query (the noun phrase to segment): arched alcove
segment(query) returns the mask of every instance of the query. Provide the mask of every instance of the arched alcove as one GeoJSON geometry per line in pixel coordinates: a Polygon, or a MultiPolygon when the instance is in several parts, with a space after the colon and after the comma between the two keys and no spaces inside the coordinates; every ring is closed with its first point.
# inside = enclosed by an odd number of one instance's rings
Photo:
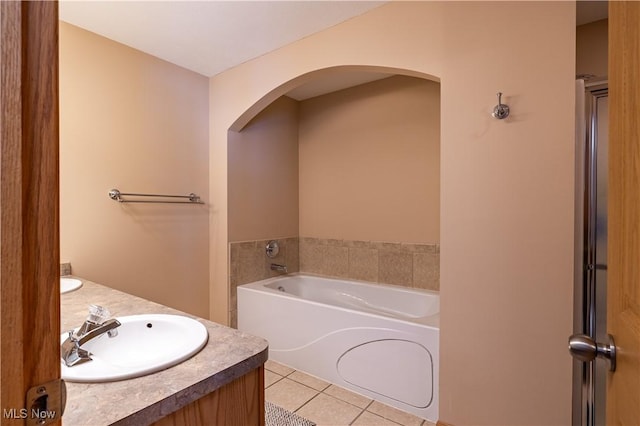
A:
{"type": "Polygon", "coordinates": [[[266,94],[234,122],[227,134],[228,194],[228,240],[230,244],[229,291],[230,324],[235,325],[236,286],[275,275],[265,263],[264,248],[268,240],[279,240],[283,251],[273,263],[287,265],[289,272],[301,272],[439,291],[440,161],[440,83],[436,77],[422,73],[386,67],[345,66],[322,69],[296,77],[266,94]]]}
{"type": "Polygon", "coordinates": [[[372,73],[394,75],[401,75],[420,78],[437,82],[441,80],[437,77],[423,72],[406,69],[385,66],[369,65],[342,65],[319,69],[300,75],[284,83],[267,93],[244,112],[234,121],[228,130],[239,131],[245,126],[261,111],[277,99],[282,96],[297,88],[315,80],[343,76],[350,73],[372,73]]]}

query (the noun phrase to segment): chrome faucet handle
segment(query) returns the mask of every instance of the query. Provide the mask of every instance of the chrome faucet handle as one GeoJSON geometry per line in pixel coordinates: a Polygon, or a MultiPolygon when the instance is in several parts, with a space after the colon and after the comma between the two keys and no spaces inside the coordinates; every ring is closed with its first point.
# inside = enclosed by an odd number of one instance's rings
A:
{"type": "Polygon", "coordinates": [[[108,309],[99,305],[95,305],[91,304],[89,307],[89,315],[87,318],[87,320],[99,325],[101,324],[111,317],[111,314],[108,309]]]}
{"type": "Polygon", "coordinates": [[[76,334],[79,336],[82,336],[101,325],[111,317],[111,314],[108,309],[98,305],[91,304],[89,307],[89,313],[85,321],[80,328],[76,334]]]}

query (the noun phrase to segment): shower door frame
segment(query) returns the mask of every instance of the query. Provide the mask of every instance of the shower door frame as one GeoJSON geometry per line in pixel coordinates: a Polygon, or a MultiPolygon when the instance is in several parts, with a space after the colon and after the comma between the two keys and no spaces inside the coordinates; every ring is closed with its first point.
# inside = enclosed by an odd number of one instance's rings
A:
{"type": "MultiPolygon", "coordinates": [[[[596,275],[606,273],[607,265],[597,262],[597,215],[598,195],[597,191],[598,161],[598,100],[608,97],[608,83],[604,81],[584,84],[584,129],[577,128],[576,155],[576,258],[574,312],[574,333],[582,333],[590,336],[598,341],[606,330],[606,276],[597,286],[596,275]]],[[[574,361],[573,398],[573,426],[592,426],[606,423],[606,366],[601,361],[588,363],[574,361]]],[[[580,96],[578,93],[578,108],[580,96]]],[[[606,180],[607,169],[604,174],[606,180]]]]}

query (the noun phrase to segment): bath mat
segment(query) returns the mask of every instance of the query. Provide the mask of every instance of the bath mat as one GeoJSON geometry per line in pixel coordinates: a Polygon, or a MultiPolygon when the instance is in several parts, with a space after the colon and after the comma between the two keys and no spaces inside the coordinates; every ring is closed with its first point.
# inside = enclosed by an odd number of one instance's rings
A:
{"type": "Polygon", "coordinates": [[[265,420],[266,426],[316,426],[315,423],[283,408],[269,402],[265,401],[265,420]]]}

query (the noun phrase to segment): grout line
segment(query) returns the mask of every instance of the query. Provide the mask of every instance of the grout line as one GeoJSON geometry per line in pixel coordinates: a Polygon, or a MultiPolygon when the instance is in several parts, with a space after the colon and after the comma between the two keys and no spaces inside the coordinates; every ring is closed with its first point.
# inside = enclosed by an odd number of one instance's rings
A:
{"type": "MultiPolygon", "coordinates": [[[[323,394],[327,396],[346,403],[357,408],[362,410],[366,410],[367,407],[373,403],[373,399],[367,404],[365,408],[362,407],[350,402],[336,396],[327,393],[323,391],[322,392],[323,394]]],[[[334,384],[331,384],[334,386],[341,389],[351,392],[350,390],[334,384]]],[[[359,396],[361,396],[364,398],[369,399],[368,397],[352,392],[359,396]]],[[[324,389],[327,390],[331,385],[324,389]]]]}
{"type": "MultiPolygon", "coordinates": [[[[368,411],[368,409],[374,402],[373,398],[368,405],[367,403],[367,406],[363,409],[366,410],[368,411]]],[[[375,414],[374,412],[373,414],[375,414]]]]}
{"type": "MultiPolygon", "coordinates": [[[[279,375],[277,376],[281,377],[269,385],[265,387],[265,390],[269,388],[279,382],[283,379],[284,379],[284,377],[279,375]]],[[[277,375],[277,373],[272,372],[272,373],[277,375]]]]}
{"type": "Polygon", "coordinates": [[[294,411],[292,412],[296,413],[301,409],[308,404],[318,396],[322,392],[319,392],[315,391],[318,393],[311,398],[305,402],[299,407],[294,411]]]}
{"type": "MultiPolygon", "coordinates": [[[[327,384],[325,387],[319,390],[308,385],[294,378],[288,378],[291,380],[308,387],[318,392],[322,392],[331,386],[331,383],[326,382],[327,384]]],[[[289,374],[289,376],[293,375],[293,373],[298,372],[299,372],[310,377],[315,378],[315,376],[313,376],[304,372],[299,370],[296,370],[289,374]]],[[[320,380],[325,381],[323,380],[318,378],[318,380],[320,380]]]]}
{"type": "Polygon", "coordinates": [[[360,418],[365,411],[365,409],[361,409],[361,412],[354,418],[352,422],[349,423],[349,425],[353,425],[358,419],[359,418],[360,418]]]}

